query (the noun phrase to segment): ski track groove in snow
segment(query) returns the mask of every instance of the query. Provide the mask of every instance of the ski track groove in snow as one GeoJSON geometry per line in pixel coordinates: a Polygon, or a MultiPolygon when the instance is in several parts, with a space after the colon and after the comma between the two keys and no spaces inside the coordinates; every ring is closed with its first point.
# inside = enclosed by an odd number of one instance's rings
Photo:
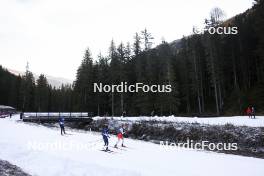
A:
{"type": "MultiPolygon", "coordinates": [[[[173,150],[167,150],[161,149],[159,145],[147,142],[129,139],[125,139],[125,144],[129,147],[124,150],[116,149],[117,153],[113,154],[106,153],[99,151],[103,146],[103,142],[100,133],[90,132],[86,132],[68,131],[67,127],[65,130],[73,135],[60,136],[60,130],[55,128],[48,128],[43,126],[31,125],[17,122],[18,116],[15,116],[11,119],[0,119],[0,127],[1,131],[0,136],[0,159],[6,160],[18,166],[31,175],[44,176],[99,176],[103,175],[112,176],[136,176],[140,175],[145,176],[162,176],[160,175],[173,176],[177,175],[184,176],[221,176],[225,175],[240,176],[247,176],[251,175],[258,176],[263,176],[264,172],[263,168],[264,164],[264,160],[255,158],[200,151],[192,151],[183,149],[173,150]],[[64,150],[33,150],[28,147],[28,142],[35,142],[44,143],[54,143],[59,142],[63,144],[76,143],[93,145],[93,149],[88,150],[82,149],[78,150],[74,149],[64,150]]],[[[110,146],[113,146],[116,141],[116,137],[111,135],[110,142],[110,146]]]]}

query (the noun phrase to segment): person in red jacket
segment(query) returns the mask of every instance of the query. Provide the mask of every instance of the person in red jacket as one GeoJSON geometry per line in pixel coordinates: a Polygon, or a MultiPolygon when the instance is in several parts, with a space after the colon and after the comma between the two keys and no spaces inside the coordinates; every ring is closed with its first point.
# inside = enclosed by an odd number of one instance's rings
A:
{"type": "Polygon", "coordinates": [[[118,148],[117,145],[118,145],[121,140],[122,142],[121,146],[124,147],[125,147],[124,144],[124,136],[123,136],[125,132],[124,129],[124,125],[123,125],[118,129],[118,132],[117,136],[118,140],[114,147],[117,148],[118,148]]]}
{"type": "Polygon", "coordinates": [[[246,112],[249,117],[250,119],[252,115],[252,109],[249,107],[251,106],[249,106],[246,111],[246,112]]]}

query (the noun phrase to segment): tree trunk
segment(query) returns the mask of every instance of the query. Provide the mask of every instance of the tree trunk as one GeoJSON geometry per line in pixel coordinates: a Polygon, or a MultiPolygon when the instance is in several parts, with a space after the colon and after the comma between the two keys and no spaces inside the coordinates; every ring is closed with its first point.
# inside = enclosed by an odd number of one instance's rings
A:
{"type": "Polygon", "coordinates": [[[199,114],[201,114],[201,102],[200,98],[199,83],[199,77],[197,65],[196,60],[196,54],[193,48],[193,60],[194,64],[195,76],[195,84],[197,85],[195,85],[197,96],[197,100],[198,104],[199,114]]]}
{"type": "Polygon", "coordinates": [[[120,99],[121,103],[120,101],[121,105],[121,116],[123,114],[124,110],[124,106],[123,93],[121,93],[120,99]]]}
{"type": "Polygon", "coordinates": [[[238,85],[237,77],[236,64],[234,53],[234,51],[232,51],[232,58],[233,70],[234,84],[235,89],[238,85]]]}
{"type": "Polygon", "coordinates": [[[219,83],[218,87],[219,95],[218,93],[219,97],[219,116],[222,111],[223,107],[223,102],[222,95],[221,86],[219,83]]]}
{"type": "Polygon", "coordinates": [[[97,115],[100,116],[100,106],[98,102],[97,107],[97,115]]]}
{"type": "Polygon", "coordinates": [[[190,108],[191,110],[190,105],[189,93],[189,89],[187,92],[188,92],[187,95],[187,103],[186,101],[187,105],[186,103],[187,106],[186,108],[187,110],[188,115],[190,112],[190,108]]]}
{"type": "Polygon", "coordinates": [[[219,114],[219,104],[218,95],[217,82],[215,66],[213,52],[213,46],[212,39],[210,39],[210,53],[211,67],[211,71],[213,83],[214,89],[215,98],[216,108],[216,112],[218,116],[219,114]]]}
{"type": "Polygon", "coordinates": [[[112,114],[112,118],[114,115],[114,92],[112,92],[111,95],[112,96],[111,100],[112,114]]]}
{"type": "Polygon", "coordinates": [[[204,92],[203,88],[204,90],[203,81],[202,71],[200,69],[199,75],[200,73],[200,89],[201,103],[201,111],[203,114],[205,110],[204,103],[204,94],[203,90],[204,92]]]}
{"type": "Polygon", "coordinates": [[[221,114],[219,112],[219,107],[218,99],[218,95],[217,91],[218,93],[217,89],[217,85],[215,79],[214,82],[214,87],[215,97],[216,109],[217,115],[221,114]]]}

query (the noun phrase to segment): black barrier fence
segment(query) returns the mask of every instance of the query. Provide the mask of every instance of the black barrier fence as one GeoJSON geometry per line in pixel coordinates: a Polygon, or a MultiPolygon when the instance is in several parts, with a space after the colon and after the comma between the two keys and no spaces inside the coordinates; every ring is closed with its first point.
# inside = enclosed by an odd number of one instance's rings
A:
{"type": "Polygon", "coordinates": [[[22,116],[23,121],[28,122],[58,122],[59,118],[63,117],[65,120],[66,121],[73,122],[77,121],[88,122],[92,121],[92,117],[94,117],[94,114],[91,112],[26,112],[24,113],[23,114],[23,118],[22,116]]]}

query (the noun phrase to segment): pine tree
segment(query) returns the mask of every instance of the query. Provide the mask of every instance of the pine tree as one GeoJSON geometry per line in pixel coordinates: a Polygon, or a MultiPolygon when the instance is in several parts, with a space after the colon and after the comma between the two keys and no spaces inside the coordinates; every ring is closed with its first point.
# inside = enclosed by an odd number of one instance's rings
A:
{"type": "Polygon", "coordinates": [[[35,80],[33,74],[27,68],[25,75],[22,76],[22,81],[20,90],[22,102],[22,110],[25,111],[36,111],[35,102],[35,80]]]}
{"type": "Polygon", "coordinates": [[[78,97],[78,102],[79,108],[77,108],[81,111],[92,111],[94,105],[92,101],[94,96],[93,89],[94,78],[93,71],[93,60],[89,49],[88,48],[85,52],[85,54],[80,67],[78,68],[77,73],[76,82],[75,80],[74,88],[77,93],[78,97]]]}
{"type": "Polygon", "coordinates": [[[48,111],[48,101],[49,103],[48,97],[49,99],[48,83],[47,79],[42,73],[37,80],[36,83],[37,84],[36,87],[36,101],[37,111],[41,112],[45,112],[48,111]]]}
{"type": "Polygon", "coordinates": [[[143,39],[144,43],[144,50],[146,51],[150,49],[151,49],[153,42],[151,41],[155,38],[153,37],[152,37],[151,33],[148,32],[146,28],[142,31],[141,32],[141,37],[142,35],[141,39],[143,39]]]}

